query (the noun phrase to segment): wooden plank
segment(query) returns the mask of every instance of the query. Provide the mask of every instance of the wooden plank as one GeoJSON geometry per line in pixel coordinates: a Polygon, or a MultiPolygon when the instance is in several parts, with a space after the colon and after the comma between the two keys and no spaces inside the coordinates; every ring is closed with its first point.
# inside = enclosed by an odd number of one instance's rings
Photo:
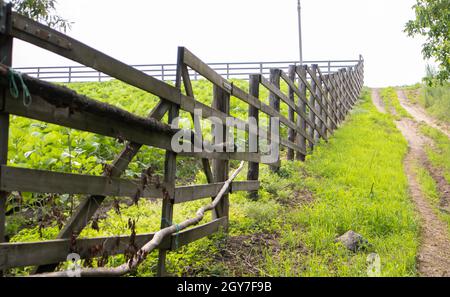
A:
{"type": "MultiPolygon", "coordinates": [[[[9,114],[4,113],[0,113],[0,162],[1,166],[5,166],[2,164],[7,164],[8,152],[9,128],[9,114]]],[[[0,243],[4,242],[6,233],[6,206],[8,195],[7,191],[0,191],[0,243]]],[[[0,172],[0,178],[3,178],[3,174],[0,172]]],[[[0,276],[2,275],[2,271],[0,269],[0,276]]]]}
{"type": "Polygon", "coordinates": [[[248,94],[241,89],[234,85],[233,84],[232,93],[231,95],[245,102],[250,105],[255,106],[253,107],[257,108],[262,111],[262,109],[264,105],[267,107],[267,105],[266,105],[263,103],[257,98],[248,94]]]}
{"type": "MultiPolygon", "coordinates": [[[[316,85],[314,81],[315,80],[311,80],[311,84],[309,88],[308,88],[308,84],[306,81],[305,83],[310,93],[309,105],[310,109],[310,120],[316,124],[316,129],[314,130],[310,130],[310,136],[317,142],[319,138],[318,133],[321,133],[320,124],[317,118],[321,118],[320,114],[316,108],[317,108],[316,97],[316,85]],[[310,108],[313,107],[314,109],[310,108]]],[[[306,65],[305,69],[308,73],[309,68],[306,65]]],[[[323,124],[324,120],[320,119],[323,124]]]]}
{"type": "Polygon", "coordinates": [[[223,160],[238,160],[243,161],[263,163],[260,154],[257,153],[241,152],[189,152],[181,152],[177,155],[181,156],[197,158],[203,158],[223,160]]]}
{"type": "Polygon", "coordinates": [[[253,180],[249,181],[236,181],[231,183],[231,188],[230,193],[232,193],[240,191],[254,191],[258,190],[260,186],[260,182],[257,180],[253,180]]]}
{"type": "MultiPolygon", "coordinates": [[[[6,94],[10,92],[7,86],[0,88],[0,161],[0,165],[6,165],[8,161],[8,152],[9,130],[10,121],[8,112],[3,112],[4,103],[6,94]]],[[[0,57],[3,59],[2,63],[8,66],[12,66],[12,59],[13,39],[9,36],[0,33],[0,57]]],[[[0,244],[5,241],[6,229],[6,212],[8,193],[0,190],[0,244]]],[[[4,8],[3,13],[5,13],[6,25],[5,30],[10,30],[10,24],[12,4],[9,3],[2,7],[0,9],[4,8]]],[[[0,277],[3,276],[3,269],[0,268],[0,277]]],[[[0,5],[5,5],[2,1],[0,5]]]]}
{"type": "Polygon", "coordinates": [[[219,87],[224,91],[231,95],[232,91],[232,84],[222,77],[208,65],[205,63],[186,48],[183,48],[184,55],[183,58],[183,62],[188,66],[210,81],[215,85],[219,87]]]}
{"type": "MultiPolygon", "coordinates": [[[[282,92],[276,85],[268,80],[263,76],[261,76],[261,83],[269,92],[273,93],[273,95],[277,97],[287,104],[290,107],[295,109],[295,105],[294,101],[283,93],[282,92]]],[[[280,73],[280,78],[282,77],[283,71],[279,69],[280,73]]]]}
{"type": "MultiPolygon", "coordinates": [[[[7,192],[18,191],[23,192],[44,193],[67,194],[87,194],[100,196],[133,197],[139,193],[138,197],[147,198],[163,198],[163,193],[162,188],[167,186],[154,184],[143,187],[140,180],[130,180],[114,177],[96,176],[55,172],[40,170],[11,167],[2,164],[0,171],[0,190],[7,192]]],[[[210,197],[215,196],[223,185],[223,183],[213,183],[213,184],[175,187],[174,204],[210,197]]],[[[252,190],[258,183],[238,182],[233,182],[232,187],[233,191],[242,191],[247,190],[246,185],[252,190]]]]}
{"type": "Polygon", "coordinates": [[[307,154],[306,149],[293,142],[292,141],[281,138],[280,141],[280,145],[281,145],[296,152],[299,152],[305,155],[307,154]]]}
{"type": "MultiPolygon", "coordinates": [[[[295,101],[294,91],[290,86],[289,88],[289,95],[288,93],[289,98],[293,103],[294,101],[294,108],[290,107],[289,106],[288,113],[288,117],[290,121],[295,122],[295,108],[296,110],[295,101]]],[[[295,129],[289,129],[288,134],[288,140],[293,143],[294,143],[296,138],[296,134],[297,134],[295,129]]],[[[289,66],[288,75],[290,80],[293,81],[295,80],[295,65],[291,65],[289,66]]],[[[289,160],[294,160],[295,155],[295,151],[292,149],[288,149],[287,158],[289,160]]]]}
{"type": "MultiPolygon", "coordinates": [[[[229,115],[230,107],[230,94],[226,92],[223,88],[217,85],[213,85],[213,98],[212,107],[225,113],[229,115]]],[[[213,159],[213,173],[215,182],[225,182],[228,178],[229,162],[226,160],[221,160],[213,159]]],[[[213,211],[213,219],[224,217],[228,217],[229,211],[229,195],[224,195],[221,200],[217,206],[213,211]]],[[[223,127],[223,137],[226,137],[227,133],[225,125],[223,127]]],[[[226,140],[221,138],[220,142],[224,142],[226,140]]],[[[213,140],[218,143],[217,139],[213,140]]]]}
{"type": "MultiPolygon", "coordinates": [[[[104,251],[109,256],[123,254],[130,244],[130,235],[120,235],[122,236],[86,238],[76,239],[73,243],[71,239],[60,239],[37,242],[15,243],[0,243],[0,270],[18,267],[22,267],[38,265],[47,265],[53,263],[66,261],[68,254],[75,252],[79,254],[81,259],[97,257],[101,257],[104,251]]],[[[200,238],[211,234],[221,229],[227,222],[226,218],[221,218],[194,228],[182,231],[178,234],[174,234],[169,238],[164,239],[157,248],[160,249],[174,249],[176,240],[178,240],[178,248],[200,238]]],[[[136,234],[135,241],[136,247],[140,248],[154,237],[154,233],[136,234]]]]}
{"type": "MultiPolygon", "coordinates": [[[[281,70],[279,69],[274,68],[270,69],[270,83],[277,89],[281,88],[280,87],[281,70]]],[[[278,96],[275,92],[271,91],[270,91],[269,95],[269,99],[270,107],[271,107],[278,112],[280,112],[280,100],[278,96]]],[[[271,165],[270,167],[273,172],[275,172],[279,171],[280,167],[276,165],[271,165]]],[[[272,122],[270,122],[269,127],[269,131],[272,131],[272,122]]],[[[272,134],[270,139],[271,147],[272,145],[273,140],[272,138],[272,134]]],[[[280,125],[276,128],[280,131],[280,125]]],[[[261,81],[263,81],[263,76],[261,76],[261,81]]],[[[281,137],[281,133],[277,133],[280,134],[277,136],[281,137]]],[[[294,123],[291,124],[296,128],[294,123]]],[[[279,160],[279,155],[278,158],[279,160]]]]}
{"type": "MultiPolygon", "coordinates": [[[[193,201],[210,197],[216,196],[225,183],[221,182],[219,183],[211,183],[203,185],[185,186],[175,188],[175,195],[174,204],[184,203],[186,202],[193,201]]],[[[232,183],[230,189],[226,192],[249,191],[256,191],[259,187],[259,181],[237,181],[232,183]]]]}
{"type": "MultiPolygon", "coordinates": [[[[259,123],[259,109],[249,104],[248,115],[249,119],[254,118],[256,126],[256,131],[251,131],[256,133],[256,144],[250,143],[249,148],[253,145],[255,145],[255,152],[259,152],[259,137],[258,133],[259,123]]],[[[260,79],[261,75],[250,75],[249,82],[249,93],[256,98],[259,98],[260,90],[259,91],[260,79]]],[[[249,162],[248,165],[247,179],[250,181],[257,181],[259,178],[259,163],[255,162],[249,162]]],[[[258,191],[253,191],[249,193],[249,198],[253,200],[258,200],[258,191]]]]}
{"type": "MultiPolygon", "coordinates": [[[[69,254],[74,252],[80,255],[81,259],[96,257],[101,257],[103,252],[110,256],[124,253],[130,243],[130,236],[126,235],[121,236],[88,238],[76,239],[74,244],[71,239],[58,239],[38,242],[6,243],[0,244],[0,267],[6,268],[24,267],[38,265],[50,265],[53,263],[57,263],[66,261],[69,254]]],[[[136,235],[135,244],[139,248],[152,239],[155,233],[148,233],[136,235]]],[[[159,247],[170,247],[170,237],[163,241],[159,247]]]]}
{"type": "Polygon", "coordinates": [[[98,176],[64,173],[40,170],[12,167],[1,165],[0,178],[0,190],[8,192],[17,191],[23,192],[44,193],[67,194],[83,194],[109,196],[124,197],[132,197],[136,196],[150,198],[162,198],[162,188],[165,185],[147,185],[143,186],[140,180],[130,180],[113,177],[98,176]]]}
{"type": "MultiPolygon", "coordinates": [[[[306,124],[308,119],[306,115],[306,87],[299,77],[298,82],[298,89],[292,81],[292,86],[290,85],[291,88],[297,91],[297,94],[299,98],[297,105],[303,116],[301,114],[297,119],[297,124],[301,131],[304,131],[306,135],[307,128],[306,124]]],[[[297,136],[297,141],[298,145],[306,150],[306,139],[308,139],[301,134],[297,136]]],[[[296,73],[306,77],[306,72],[304,68],[300,66],[296,66],[296,73]]],[[[296,159],[301,161],[305,161],[306,154],[296,153],[296,159]]],[[[312,141],[311,146],[315,145],[312,141]]]]}
{"type": "MultiPolygon", "coordinates": [[[[317,122],[319,126],[319,131],[322,131],[322,134],[326,135],[328,125],[327,120],[327,115],[323,113],[325,108],[323,104],[323,102],[322,104],[323,98],[322,89],[320,83],[317,79],[317,71],[318,67],[317,63],[312,65],[312,71],[310,67],[309,69],[308,67],[308,72],[309,72],[312,84],[315,88],[315,90],[314,94],[316,95],[315,106],[320,115],[323,119],[323,121],[319,121],[317,122]]],[[[331,134],[331,129],[329,129],[329,130],[331,134]]]]}
{"type": "Polygon", "coordinates": [[[226,230],[228,226],[228,217],[220,217],[222,218],[215,219],[208,223],[201,225],[180,233],[172,235],[171,246],[171,250],[176,250],[183,246],[207,236],[208,236],[221,230],[226,230]]]}
{"type": "MultiPolygon", "coordinates": [[[[175,192],[174,194],[177,167],[177,154],[170,151],[166,151],[165,155],[164,172],[164,182],[166,189],[164,194],[162,206],[161,221],[161,229],[165,228],[172,225],[173,215],[173,208],[175,197],[175,192]]],[[[167,274],[165,263],[166,262],[167,250],[165,249],[159,249],[159,252],[157,268],[157,276],[163,276],[167,274]]],[[[178,105],[172,104],[168,116],[168,122],[173,126],[175,122],[179,116],[179,111],[180,109],[178,105]]]]}
{"type": "MultiPolygon", "coordinates": [[[[126,113],[129,116],[135,119],[131,123],[124,120],[114,119],[105,115],[100,115],[95,111],[81,110],[76,110],[69,108],[71,103],[67,102],[67,106],[59,106],[51,104],[35,93],[32,94],[32,103],[26,108],[21,101],[14,98],[9,93],[6,93],[5,108],[6,112],[16,115],[59,125],[79,130],[90,132],[129,141],[143,144],[164,149],[171,150],[171,140],[175,130],[171,129],[168,125],[161,124],[151,121],[146,121],[142,118],[126,113]],[[138,121],[142,123],[137,125],[138,121]]],[[[94,104],[94,100],[88,102],[94,104]]]]}

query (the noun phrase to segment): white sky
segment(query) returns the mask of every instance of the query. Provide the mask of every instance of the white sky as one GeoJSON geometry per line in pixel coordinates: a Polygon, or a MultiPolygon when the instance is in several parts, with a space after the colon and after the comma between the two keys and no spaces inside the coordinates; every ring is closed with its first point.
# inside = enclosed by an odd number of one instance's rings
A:
{"type": "MultiPolygon", "coordinates": [[[[297,0],[291,0],[145,0],[58,0],[58,13],[76,23],[68,34],[91,46],[130,64],[165,63],[176,63],[177,46],[185,46],[206,62],[273,61],[298,60],[297,0]]],[[[373,87],[392,85],[412,84],[419,81],[424,76],[426,63],[422,60],[421,49],[422,39],[411,39],[403,32],[404,24],[415,15],[411,7],[416,0],[302,0],[303,50],[305,60],[356,59],[362,53],[366,62],[366,85],[373,87]]],[[[14,53],[14,66],[41,66],[74,65],[76,64],[22,42],[16,41],[14,53]]]]}

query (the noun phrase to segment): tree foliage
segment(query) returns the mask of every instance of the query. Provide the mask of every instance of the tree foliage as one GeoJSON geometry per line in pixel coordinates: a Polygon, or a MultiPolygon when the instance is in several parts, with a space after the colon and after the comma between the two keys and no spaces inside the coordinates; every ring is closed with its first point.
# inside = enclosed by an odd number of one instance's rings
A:
{"type": "Polygon", "coordinates": [[[51,27],[65,32],[71,28],[72,23],[58,15],[56,11],[55,5],[57,4],[57,0],[12,0],[10,1],[13,5],[13,9],[18,12],[32,19],[45,24],[51,27]]]}
{"type": "MultiPolygon", "coordinates": [[[[426,37],[426,41],[423,46],[422,52],[425,59],[434,58],[439,65],[439,69],[434,78],[442,84],[450,79],[450,0],[417,0],[417,3],[412,7],[415,10],[416,18],[407,22],[405,29],[405,32],[410,36],[422,35],[426,37]]],[[[434,79],[426,78],[428,83],[432,83],[434,79]]]]}

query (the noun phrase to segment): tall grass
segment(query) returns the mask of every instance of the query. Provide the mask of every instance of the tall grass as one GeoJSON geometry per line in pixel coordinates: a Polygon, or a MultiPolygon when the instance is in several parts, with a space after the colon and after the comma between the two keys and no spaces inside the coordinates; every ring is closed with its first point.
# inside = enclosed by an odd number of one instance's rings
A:
{"type": "Polygon", "coordinates": [[[414,169],[422,192],[427,199],[430,203],[434,211],[442,221],[443,221],[447,224],[447,228],[450,235],[450,214],[440,210],[440,201],[441,195],[439,192],[436,182],[430,174],[427,169],[422,166],[418,164],[415,164],[414,169]]]}
{"type": "MultiPolygon", "coordinates": [[[[385,276],[409,276],[416,275],[415,260],[417,250],[418,227],[413,205],[408,194],[408,188],[403,166],[403,159],[407,151],[407,143],[395,126],[391,116],[377,112],[371,102],[369,92],[365,90],[361,104],[355,108],[349,121],[329,141],[318,146],[304,164],[297,164],[305,174],[297,174],[298,181],[313,192],[316,198],[315,203],[294,209],[289,216],[289,221],[294,227],[296,242],[305,247],[308,252],[299,254],[298,248],[287,248],[273,261],[273,254],[266,257],[265,268],[270,275],[341,276],[366,276],[366,258],[369,252],[375,252],[380,255],[382,264],[381,273],[385,276]],[[349,230],[353,230],[365,236],[373,246],[370,251],[355,253],[349,252],[342,245],[335,243],[335,238],[349,230]]],[[[282,238],[292,238],[292,232],[285,232],[282,238]]]]}
{"type": "Polygon", "coordinates": [[[432,87],[418,84],[404,88],[407,94],[409,100],[419,104],[425,108],[429,113],[440,120],[450,123],[450,83],[446,83],[442,86],[434,86],[432,87]]]}
{"type": "Polygon", "coordinates": [[[450,139],[443,133],[441,131],[426,124],[422,123],[420,127],[420,131],[425,135],[431,138],[434,142],[434,146],[427,146],[426,149],[427,156],[430,161],[435,168],[440,168],[443,172],[444,176],[448,183],[450,183],[450,139]]]}

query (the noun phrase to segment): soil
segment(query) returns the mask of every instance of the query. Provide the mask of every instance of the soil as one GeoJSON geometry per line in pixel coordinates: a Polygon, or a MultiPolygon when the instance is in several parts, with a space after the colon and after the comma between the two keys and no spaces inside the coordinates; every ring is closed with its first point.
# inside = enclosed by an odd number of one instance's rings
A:
{"type": "MultiPolygon", "coordinates": [[[[413,166],[419,162],[425,165],[427,164],[427,159],[424,150],[424,146],[429,140],[419,133],[418,125],[416,121],[404,118],[396,122],[397,127],[408,141],[409,147],[409,151],[404,161],[404,166],[408,181],[411,196],[421,220],[421,238],[417,263],[420,276],[450,276],[450,242],[447,227],[445,223],[439,219],[432,206],[421,191],[413,166]]],[[[378,89],[372,90],[374,104],[380,112],[386,112],[384,108],[380,108],[378,89]]],[[[415,117],[413,113],[410,114],[415,117]]]]}
{"type": "Polygon", "coordinates": [[[264,260],[264,251],[269,251],[270,255],[278,254],[281,249],[279,241],[279,234],[261,233],[256,233],[249,235],[244,235],[228,237],[216,260],[222,262],[227,269],[229,274],[235,276],[263,276],[258,268],[260,263],[264,260]]]}

